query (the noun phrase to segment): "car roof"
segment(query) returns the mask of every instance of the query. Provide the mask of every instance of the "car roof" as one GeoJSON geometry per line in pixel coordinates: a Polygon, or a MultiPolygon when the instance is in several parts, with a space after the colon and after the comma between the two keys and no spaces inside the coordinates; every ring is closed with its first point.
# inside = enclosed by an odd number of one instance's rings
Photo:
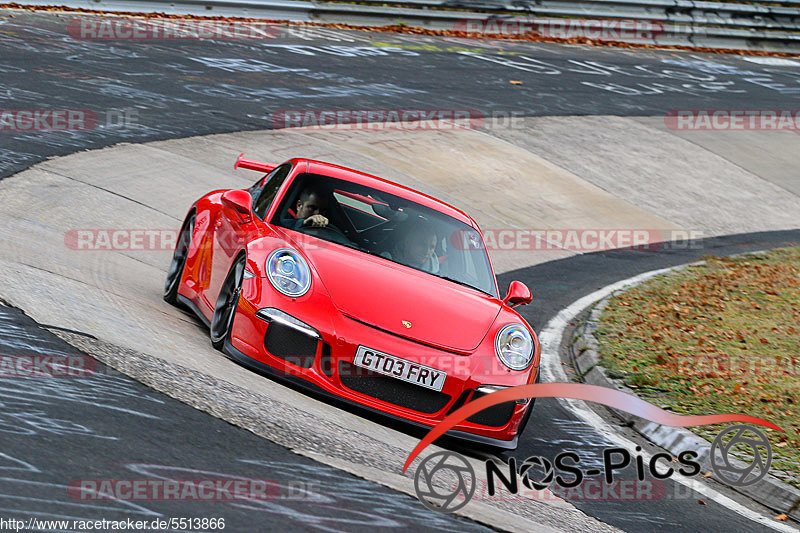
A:
{"type": "Polygon", "coordinates": [[[292,159],[297,163],[306,162],[308,166],[308,172],[340,179],[376,189],[422,205],[450,216],[473,227],[478,228],[473,219],[460,210],[426,194],[379,177],[368,174],[345,167],[321,161],[305,159],[292,159]]]}

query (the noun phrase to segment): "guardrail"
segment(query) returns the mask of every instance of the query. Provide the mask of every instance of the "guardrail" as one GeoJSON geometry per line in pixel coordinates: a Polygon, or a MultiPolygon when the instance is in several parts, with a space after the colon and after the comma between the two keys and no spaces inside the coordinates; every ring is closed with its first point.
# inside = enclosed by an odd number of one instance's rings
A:
{"type": "MultiPolygon", "coordinates": [[[[664,22],[743,26],[758,28],[800,30],[800,9],[796,8],[758,4],[741,4],[717,2],[705,2],[686,0],[588,0],[584,2],[565,0],[543,0],[536,2],[469,0],[412,0],[406,3],[422,6],[456,7],[474,9],[501,9],[511,12],[521,12],[538,16],[547,15],[570,17],[578,15],[602,18],[621,18],[633,20],[656,20],[664,22]]],[[[376,0],[368,0],[364,3],[381,3],[376,0]]]]}
{"type": "MultiPolygon", "coordinates": [[[[393,0],[358,0],[358,4],[351,3],[291,0],[56,0],[60,6],[129,12],[162,12],[173,14],[240,16],[278,20],[333,22],[377,26],[402,23],[437,30],[468,29],[475,26],[464,25],[465,21],[491,21],[534,31],[541,28],[558,26],[561,20],[570,25],[615,21],[632,21],[649,24],[658,29],[645,39],[638,35],[634,40],[623,35],[609,39],[657,45],[683,45],[716,48],[775,51],[800,53],[800,0],[781,0],[777,6],[770,2],[740,3],[682,0],[462,0],[393,0]]],[[[20,2],[27,5],[52,5],[53,0],[20,2]]]]}

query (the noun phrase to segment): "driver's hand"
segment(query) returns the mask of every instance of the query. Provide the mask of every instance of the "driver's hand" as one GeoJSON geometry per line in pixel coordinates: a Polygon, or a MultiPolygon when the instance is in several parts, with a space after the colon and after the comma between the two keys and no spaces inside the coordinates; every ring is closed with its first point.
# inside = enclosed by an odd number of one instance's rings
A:
{"type": "Polygon", "coordinates": [[[306,218],[303,223],[304,226],[321,227],[326,227],[328,224],[328,219],[322,215],[316,214],[306,218]]]}

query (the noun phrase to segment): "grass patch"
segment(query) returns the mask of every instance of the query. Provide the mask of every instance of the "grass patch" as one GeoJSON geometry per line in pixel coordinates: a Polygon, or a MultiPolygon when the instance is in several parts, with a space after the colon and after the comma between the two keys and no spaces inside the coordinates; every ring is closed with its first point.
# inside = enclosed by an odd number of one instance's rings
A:
{"type": "MultiPolygon", "coordinates": [[[[789,248],[733,258],[706,257],[704,265],[692,266],[654,279],[611,298],[602,316],[597,333],[601,365],[648,400],[670,411],[683,414],[741,413],[761,417],[781,427],[785,432],[765,430],[773,446],[773,474],[800,488],[800,382],[797,375],[800,362],[800,248],[789,248]]],[[[693,428],[699,434],[711,440],[724,425],[693,428]]]]}

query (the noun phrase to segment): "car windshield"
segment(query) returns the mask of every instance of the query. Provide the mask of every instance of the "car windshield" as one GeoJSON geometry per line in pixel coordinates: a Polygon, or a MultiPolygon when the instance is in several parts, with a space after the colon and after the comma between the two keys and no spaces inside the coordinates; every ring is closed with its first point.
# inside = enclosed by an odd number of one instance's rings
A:
{"type": "Polygon", "coordinates": [[[296,177],[273,218],[272,223],[293,230],[368,253],[497,297],[495,281],[481,237],[474,228],[452,217],[414,202],[365,186],[325,176],[301,174],[296,177]]]}

